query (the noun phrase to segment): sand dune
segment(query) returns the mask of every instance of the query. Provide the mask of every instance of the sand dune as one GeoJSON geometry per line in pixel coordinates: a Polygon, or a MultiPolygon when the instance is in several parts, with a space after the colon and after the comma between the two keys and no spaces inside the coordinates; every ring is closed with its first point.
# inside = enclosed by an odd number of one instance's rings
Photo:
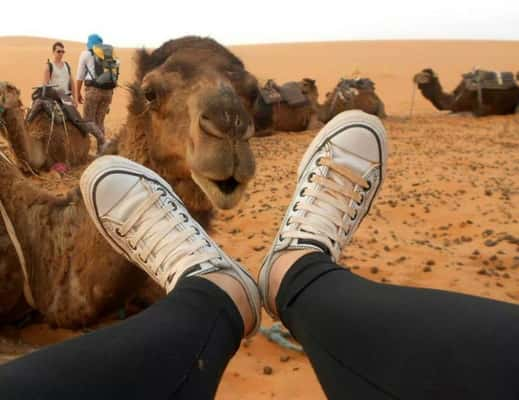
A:
{"type": "MultiPolygon", "coordinates": [[[[259,79],[296,80],[306,76],[316,79],[322,96],[332,88],[340,76],[358,72],[373,79],[391,117],[385,123],[390,136],[391,148],[388,177],[378,201],[341,260],[356,273],[378,282],[445,289],[519,303],[519,216],[517,207],[519,196],[519,116],[476,118],[441,114],[418,95],[416,101],[416,117],[407,121],[412,88],[412,74],[425,67],[432,67],[438,72],[445,87],[450,89],[460,80],[460,74],[476,66],[499,70],[519,71],[519,42],[390,41],[385,42],[356,42],[239,46],[232,48],[259,79]]],[[[298,134],[282,133],[272,137],[253,139],[253,147],[258,160],[258,172],[243,202],[233,211],[218,211],[214,225],[215,237],[231,255],[243,261],[256,273],[292,194],[297,163],[315,133],[310,131],[298,134]]],[[[325,399],[308,361],[304,356],[281,349],[260,335],[243,345],[225,373],[218,395],[218,399],[325,399]],[[272,374],[264,374],[264,366],[272,367],[272,374]]],[[[38,83],[53,40],[25,38],[0,38],[0,80],[10,80],[23,90],[23,101],[28,104],[31,87],[38,83]]],[[[7,358],[27,350],[27,346],[39,346],[81,333],[64,330],[51,330],[44,324],[32,324],[22,329],[3,327],[0,332],[0,351],[7,358]],[[21,350],[14,344],[19,341],[25,346],[21,350]]],[[[125,99],[124,89],[119,89],[108,120],[109,128],[113,133],[125,119],[125,99]]],[[[131,63],[132,49],[120,49],[123,82],[131,80],[133,67],[131,63]]],[[[74,68],[82,44],[66,42],[67,56],[74,68]]]]}

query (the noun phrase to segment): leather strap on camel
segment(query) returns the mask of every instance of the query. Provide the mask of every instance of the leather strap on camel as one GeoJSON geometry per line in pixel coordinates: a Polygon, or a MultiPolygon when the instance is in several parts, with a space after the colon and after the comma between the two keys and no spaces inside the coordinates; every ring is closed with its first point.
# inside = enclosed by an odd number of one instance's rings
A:
{"type": "MultiPolygon", "coordinates": [[[[34,298],[30,286],[30,276],[29,276],[25,259],[22,249],[21,245],[17,237],[16,232],[13,225],[1,200],[0,201],[0,213],[4,222],[7,232],[12,242],[18,257],[22,270],[24,277],[24,295],[27,302],[31,307],[36,308],[34,298]]],[[[0,150],[0,156],[9,163],[13,164],[9,158],[0,150]]]]}
{"type": "Polygon", "coordinates": [[[2,117],[3,111],[4,113],[4,109],[0,106],[0,128],[1,132],[0,133],[6,138],[8,137],[8,133],[6,124],[2,117]]]}

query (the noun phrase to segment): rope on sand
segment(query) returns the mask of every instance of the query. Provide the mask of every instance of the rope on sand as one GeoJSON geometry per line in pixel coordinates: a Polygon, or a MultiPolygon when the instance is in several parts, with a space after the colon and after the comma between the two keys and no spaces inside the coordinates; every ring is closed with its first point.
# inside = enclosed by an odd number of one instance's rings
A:
{"type": "Polygon", "coordinates": [[[290,333],[283,328],[281,323],[278,322],[273,324],[270,328],[260,327],[260,333],[264,335],[268,340],[273,342],[279,345],[280,347],[302,353],[304,352],[302,346],[298,344],[294,343],[290,340],[291,336],[290,333]]]}

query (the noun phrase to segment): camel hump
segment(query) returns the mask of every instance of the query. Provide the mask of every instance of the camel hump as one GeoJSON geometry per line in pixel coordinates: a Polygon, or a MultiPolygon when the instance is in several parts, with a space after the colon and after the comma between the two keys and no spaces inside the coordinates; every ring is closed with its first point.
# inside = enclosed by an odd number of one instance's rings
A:
{"type": "Polygon", "coordinates": [[[474,91],[482,89],[503,90],[508,90],[517,86],[513,72],[506,72],[490,71],[477,69],[469,73],[463,74],[463,79],[468,90],[472,90],[474,91]]]}

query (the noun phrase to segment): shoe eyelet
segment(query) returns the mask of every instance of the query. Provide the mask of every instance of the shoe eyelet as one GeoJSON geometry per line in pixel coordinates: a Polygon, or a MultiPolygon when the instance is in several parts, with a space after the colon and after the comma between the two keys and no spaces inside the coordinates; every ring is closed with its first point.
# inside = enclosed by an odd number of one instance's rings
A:
{"type": "Polygon", "coordinates": [[[296,212],[300,209],[298,209],[299,202],[296,202],[292,208],[293,213],[294,212],[296,212]]]}
{"type": "Polygon", "coordinates": [[[132,244],[130,240],[128,240],[128,245],[131,249],[135,251],[136,249],[137,251],[137,245],[132,244]]]}
{"type": "Polygon", "coordinates": [[[372,185],[371,181],[367,181],[368,185],[366,189],[365,190],[365,191],[369,191],[372,187],[372,185]]]}
{"type": "Polygon", "coordinates": [[[119,237],[123,237],[126,236],[121,233],[119,228],[117,228],[116,227],[115,232],[119,237]]]}
{"type": "Polygon", "coordinates": [[[299,196],[299,197],[303,197],[305,196],[305,192],[306,188],[304,188],[300,191],[299,196]]]}
{"type": "MultiPolygon", "coordinates": [[[[137,254],[139,260],[145,264],[147,264],[147,260],[144,260],[139,253],[138,256],[137,254]]],[[[154,272],[155,276],[157,276],[157,272],[155,270],[154,272]]]]}
{"type": "Polygon", "coordinates": [[[312,178],[313,180],[313,178],[316,174],[313,172],[309,174],[307,178],[307,180],[309,183],[313,183],[312,178]]]}
{"type": "Polygon", "coordinates": [[[186,214],[182,213],[179,214],[182,216],[184,224],[185,223],[187,223],[189,219],[188,218],[186,214]]]}
{"type": "Polygon", "coordinates": [[[194,227],[195,232],[198,236],[199,235],[201,234],[200,230],[196,227],[194,227]]]}
{"type": "Polygon", "coordinates": [[[355,212],[353,216],[350,216],[350,220],[353,221],[357,218],[358,214],[357,210],[355,210],[355,212]]]}
{"type": "Polygon", "coordinates": [[[363,203],[365,198],[365,196],[363,192],[360,193],[361,198],[360,198],[359,202],[354,201],[355,204],[360,207],[363,203]]]}

